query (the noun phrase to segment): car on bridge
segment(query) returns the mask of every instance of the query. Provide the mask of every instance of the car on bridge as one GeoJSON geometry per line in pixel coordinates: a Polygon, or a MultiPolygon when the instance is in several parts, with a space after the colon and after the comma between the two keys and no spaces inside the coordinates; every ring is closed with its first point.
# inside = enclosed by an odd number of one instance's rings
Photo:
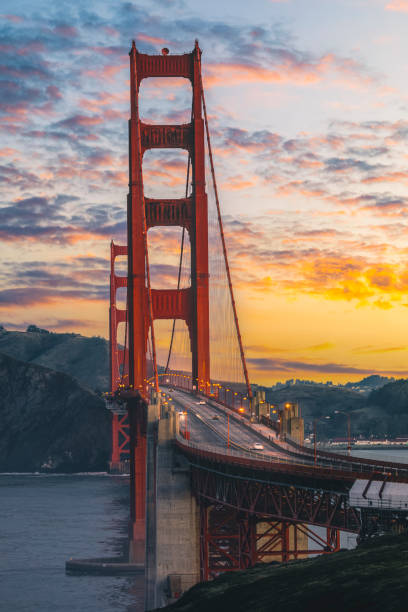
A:
{"type": "Polygon", "coordinates": [[[249,448],[252,450],[264,450],[264,446],[261,444],[256,442],[249,448]]]}

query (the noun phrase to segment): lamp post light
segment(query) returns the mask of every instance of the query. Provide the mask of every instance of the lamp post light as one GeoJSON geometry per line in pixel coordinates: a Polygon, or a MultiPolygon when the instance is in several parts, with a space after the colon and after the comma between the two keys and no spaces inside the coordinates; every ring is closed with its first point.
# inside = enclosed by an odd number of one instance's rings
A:
{"type": "Polygon", "coordinates": [[[337,410],[334,410],[335,414],[341,414],[346,415],[347,419],[347,451],[349,457],[351,454],[351,420],[350,413],[337,410]]]}

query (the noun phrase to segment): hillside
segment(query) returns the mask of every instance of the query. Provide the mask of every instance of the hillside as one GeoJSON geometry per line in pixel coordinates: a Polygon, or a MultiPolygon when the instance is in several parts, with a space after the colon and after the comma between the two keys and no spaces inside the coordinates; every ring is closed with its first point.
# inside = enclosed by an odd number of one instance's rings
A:
{"type": "Polygon", "coordinates": [[[200,584],[192,588],[177,602],[162,609],[170,611],[185,612],[223,612],[231,610],[235,612],[316,612],[328,610],[332,612],[405,612],[408,608],[408,535],[382,537],[368,542],[354,550],[341,552],[304,561],[291,562],[287,564],[264,564],[244,572],[232,572],[209,582],[200,584]]]}
{"type": "Polygon", "coordinates": [[[357,391],[350,390],[343,387],[337,387],[309,384],[295,384],[286,386],[274,391],[268,390],[266,394],[267,401],[274,404],[280,404],[286,402],[298,402],[301,408],[302,416],[317,418],[324,416],[333,414],[335,410],[355,410],[366,405],[366,399],[357,391]]]}
{"type": "Polygon", "coordinates": [[[45,471],[50,470],[60,472],[93,471],[105,471],[109,457],[111,441],[111,414],[106,410],[104,402],[97,394],[83,387],[69,375],[31,363],[22,362],[4,354],[0,354],[0,472],[15,471],[45,471]]]}
{"type": "Polygon", "coordinates": [[[408,380],[399,380],[384,385],[372,391],[369,395],[363,394],[346,386],[340,387],[312,384],[292,384],[275,390],[267,389],[266,394],[267,401],[274,404],[281,405],[287,402],[297,402],[305,421],[305,431],[306,435],[310,434],[314,429],[313,423],[316,419],[317,436],[319,440],[324,440],[347,436],[347,414],[350,414],[351,433],[352,437],[377,438],[408,436],[408,380]]]}
{"type": "Polygon", "coordinates": [[[98,337],[85,337],[78,334],[48,332],[31,325],[26,332],[8,331],[0,328],[0,352],[23,361],[47,367],[68,374],[79,381],[83,385],[94,390],[104,391],[109,389],[109,344],[105,339],[98,337]]]}

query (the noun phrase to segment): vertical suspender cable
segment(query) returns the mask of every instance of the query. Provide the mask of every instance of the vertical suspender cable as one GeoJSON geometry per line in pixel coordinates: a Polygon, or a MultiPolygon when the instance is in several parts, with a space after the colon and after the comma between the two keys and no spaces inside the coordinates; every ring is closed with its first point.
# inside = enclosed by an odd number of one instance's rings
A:
{"type": "Polygon", "coordinates": [[[249,380],[245,356],[243,348],[234,296],[226,246],[220,207],[214,167],[212,153],[205,99],[203,86],[200,72],[202,100],[203,104],[204,116],[208,149],[211,172],[216,203],[217,213],[226,270],[232,306],[241,359],[247,389],[248,397],[252,399],[252,392],[249,380]]]}

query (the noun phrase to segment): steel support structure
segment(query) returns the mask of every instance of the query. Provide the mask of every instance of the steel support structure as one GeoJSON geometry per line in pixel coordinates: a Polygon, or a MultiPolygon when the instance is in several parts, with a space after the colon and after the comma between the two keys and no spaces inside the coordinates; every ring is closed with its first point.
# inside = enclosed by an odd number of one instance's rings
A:
{"type": "Polygon", "coordinates": [[[357,510],[349,506],[347,493],[328,491],[318,487],[303,487],[299,484],[292,485],[271,481],[261,474],[257,480],[255,473],[251,478],[206,468],[204,466],[192,465],[192,483],[193,491],[200,503],[219,504],[243,513],[280,521],[288,521],[292,523],[311,524],[331,529],[342,530],[359,533],[361,526],[361,519],[357,510]]]}
{"type": "MultiPolygon", "coordinates": [[[[129,388],[143,397],[147,397],[147,350],[149,329],[152,335],[153,362],[155,367],[155,349],[153,337],[153,323],[155,319],[184,319],[189,330],[192,358],[192,374],[196,389],[206,388],[210,377],[208,240],[208,207],[205,189],[205,164],[204,123],[202,115],[201,54],[197,40],[192,53],[170,56],[165,48],[161,55],[140,54],[133,42],[130,54],[130,95],[131,115],[129,123],[129,191],[127,205],[128,249],[128,278],[129,388]],[[147,231],[154,226],[183,226],[189,233],[191,249],[191,284],[190,288],[171,290],[151,289],[147,247],[147,231]],[[192,85],[192,122],[181,125],[151,125],[141,122],[139,115],[139,90],[142,79],[150,77],[180,77],[189,79],[192,85]],[[188,150],[192,168],[192,190],[190,196],[180,199],[151,199],[144,196],[142,164],[144,153],[151,149],[171,149],[176,148],[188,150]]],[[[131,492],[132,532],[131,553],[135,562],[144,562],[145,526],[145,491],[146,475],[145,410],[142,404],[128,403],[130,425],[131,477],[134,484],[131,492]]],[[[156,387],[158,382],[156,369],[156,387]]]]}
{"type": "Polygon", "coordinates": [[[246,513],[239,513],[222,505],[210,506],[201,502],[200,507],[200,530],[201,580],[206,581],[222,573],[251,568],[257,562],[256,543],[256,518],[246,513]]]}
{"type": "Polygon", "coordinates": [[[200,504],[200,549],[201,581],[207,581],[223,573],[252,568],[256,563],[273,561],[282,562],[303,558],[316,554],[326,554],[338,551],[340,547],[339,530],[328,528],[324,537],[309,525],[300,524],[289,521],[278,521],[245,512],[241,512],[219,504],[210,505],[202,500],[200,504]]]}
{"type": "MultiPolygon", "coordinates": [[[[116,393],[120,386],[128,384],[128,366],[129,362],[128,351],[126,344],[126,337],[124,340],[124,346],[120,347],[118,343],[118,327],[120,323],[127,324],[127,307],[123,309],[118,308],[116,300],[117,296],[117,290],[120,288],[127,288],[127,276],[120,276],[115,273],[115,260],[117,256],[127,256],[128,252],[127,246],[116,245],[112,240],[111,245],[110,299],[109,321],[110,349],[110,391],[112,396],[116,393]]],[[[123,460],[129,460],[129,425],[127,413],[121,413],[112,411],[112,450],[110,466],[111,471],[120,471],[120,465],[123,460]]]]}
{"type": "Polygon", "coordinates": [[[339,530],[331,528],[324,529],[325,537],[309,524],[294,523],[290,521],[276,521],[266,518],[258,520],[257,539],[257,561],[262,562],[276,561],[281,562],[286,562],[293,559],[305,558],[311,555],[322,554],[326,554],[336,552],[340,549],[340,534],[339,530]]]}

